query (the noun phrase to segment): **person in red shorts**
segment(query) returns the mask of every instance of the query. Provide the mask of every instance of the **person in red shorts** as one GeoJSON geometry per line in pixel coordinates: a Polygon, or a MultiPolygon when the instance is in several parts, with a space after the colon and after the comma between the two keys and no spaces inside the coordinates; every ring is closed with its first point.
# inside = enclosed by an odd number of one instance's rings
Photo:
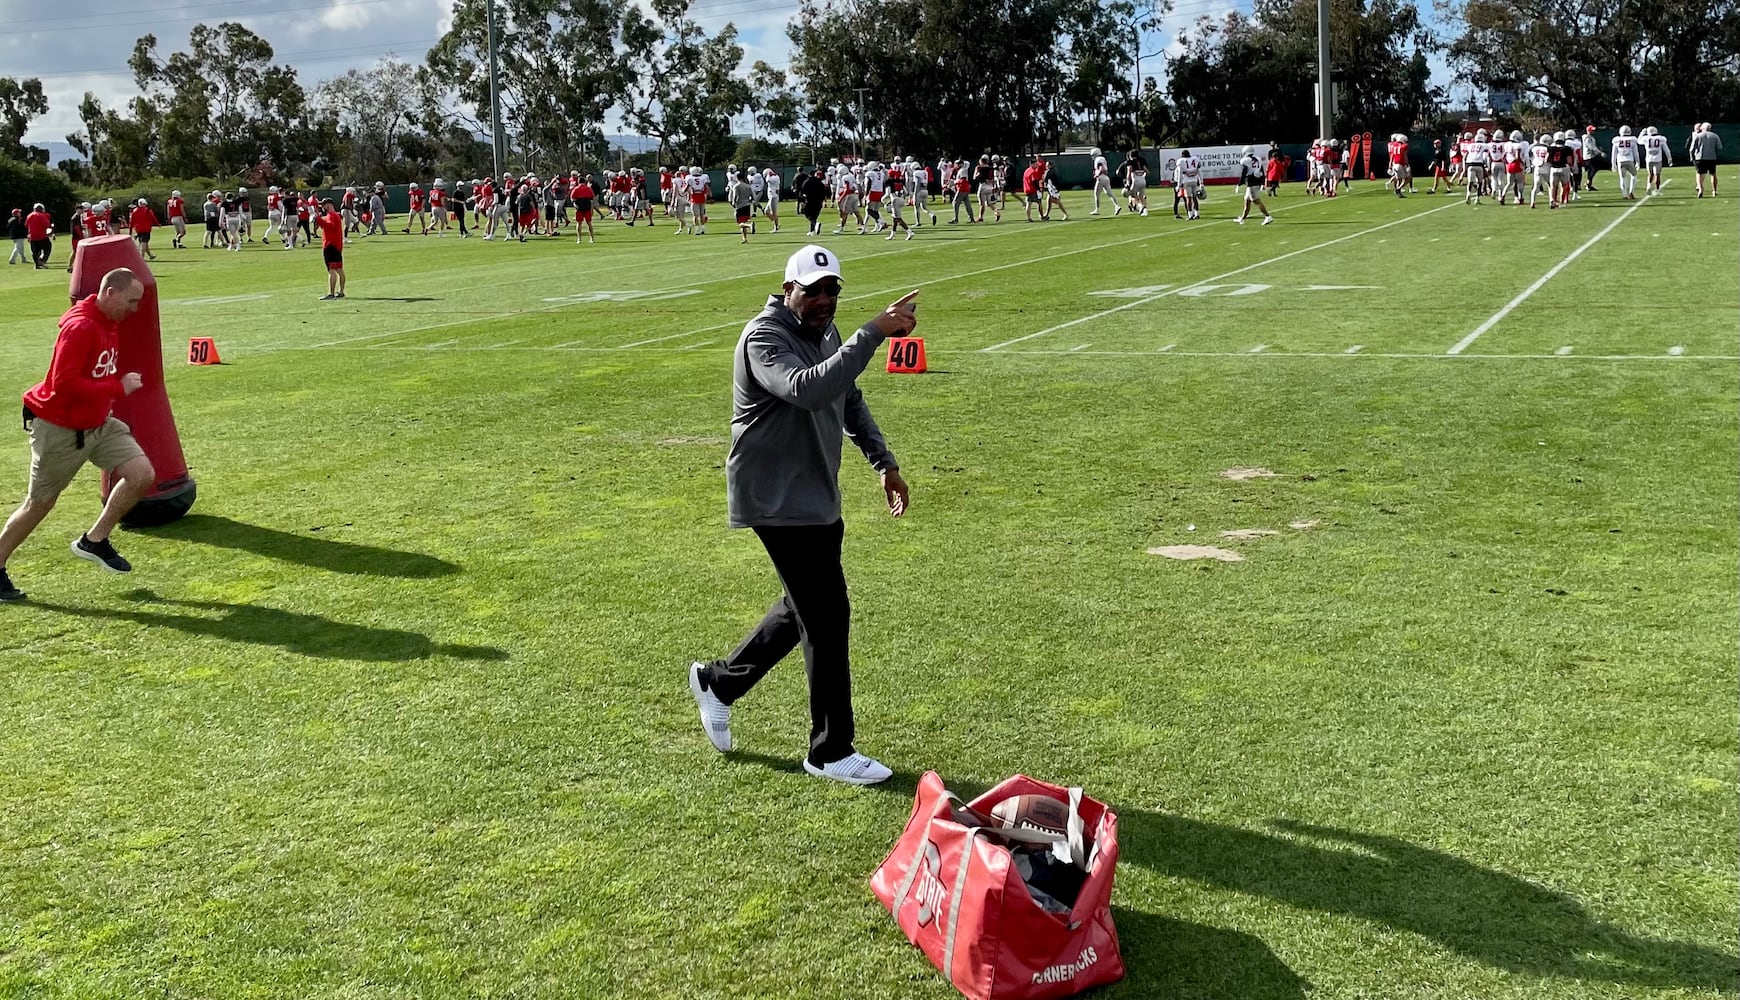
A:
{"type": "Polygon", "coordinates": [[[322,301],[341,299],[345,297],[346,276],[344,271],[342,253],[344,245],[345,218],[335,210],[333,201],[328,198],[321,201],[321,212],[316,220],[322,237],[323,256],[328,272],[328,293],[321,297],[322,301]]]}
{"type": "Polygon", "coordinates": [[[592,182],[592,178],[589,174],[573,183],[571,195],[574,202],[577,233],[576,245],[582,242],[579,237],[582,229],[593,244],[597,243],[593,223],[593,204],[596,192],[592,182]]]}
{"type": "Polygon", "coordinates": [[[70,546],[73,553],[112,572],[127,573],[133,568],[108,541],[113,528],[155,482],[155,470],[125,424],[111,415],[115,402],[143,387],[141,374],[118,370],[119,323],[137,311],[146,289],[132,271],[121,267],[103,276],[98,292],[75,303],[60,319],[50,367],[44,379],[22,395],[24,420],[31,447],[30,475],[25,500],[0,529],[0,602],[21,601],[27,596],[13,585],[5,568],[7,560],[53,509],[61,495],[87,461],[112,474],[112,485],[98,520],[70,546]]]}

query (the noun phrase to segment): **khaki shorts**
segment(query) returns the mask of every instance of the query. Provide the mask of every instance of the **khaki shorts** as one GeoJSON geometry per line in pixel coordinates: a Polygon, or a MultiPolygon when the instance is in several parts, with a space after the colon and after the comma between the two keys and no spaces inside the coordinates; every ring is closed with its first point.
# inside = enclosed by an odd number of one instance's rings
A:
{"type": "Polygon", "coordinates": [[[27,499],[45,501],[58,497],[72,481],[84,463],[88,462],[105,471],[112,471],[131,460],[145,455],[125,423],[111,417],[99,428],[84,432],[84,448],[77,448],[78,433],[39,418],[30,421],[30,434],[32,458],[27,499]]]}

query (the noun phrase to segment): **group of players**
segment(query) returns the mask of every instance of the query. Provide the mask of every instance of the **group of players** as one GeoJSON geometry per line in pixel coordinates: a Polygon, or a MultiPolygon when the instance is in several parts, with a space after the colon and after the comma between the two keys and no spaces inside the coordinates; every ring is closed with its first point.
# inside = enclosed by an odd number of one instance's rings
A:
{"type": "MultiPolygon", "coordinates": [[[[911,156],[831,163],[795,173],[788,184],[774,167],[728,166],[724,192],[715,193],[710,175],[699,166],[660,167],[657,198],[678,235],[705,235],[710,203],[721,198],[732,208],[741,241],[746,243],[762,217],[779,233],[781,197],[792,193],[811,236],[822,235],[821,211],[830,206],[840,218],[832,233],[914,238],[925,220],[937,225],[936,200],[952,210],[951,223],[1001,222],[1011,184],[1011,158],[986,152],[975,160],[945,156],[932,168],[911,156]]],[[[1622,199],[1635,200],[1641,171],[1646,195],[1661,191],[1663,170],[1675,164],[1667,139],[1654,127],[1621,126],[1606,152],[1598,148],[1592,124],[1581,137],[1571,130],[1540,134],[1532,143],[1521,130],[1471,130],[1452,140],[1433,139],[1430,194],[1460,192],[1471,206],[1493,197],[1501,204],[1536,206],[1543,192],[1551,210],[1581,199],[1603,159],[1611,163],[1622,199]]],[[[572,224],[577,243],[596,242],[595,219],[654,226],[654,205],[646,172],[639,167],[596,174],[575,170],[544,179],[534,173],[459,181],[452,189],[438,177],[427,190],[412,182],[404,234],[468,237],[479,227],[485,241],[559,237],[572,224]]],[[[192,212],[179,189],[171,193],[160,221],[145,199],[119,207],[109,200],[82,204],[72,220],[72,241],[127,230],[152,260],[151,230],[166,225],[174,229],[173,248],[183,249],[192,212]]],[[[1139,149],[1129,149],[1115,171],[1099,148],[1092,149],[1092,216],[1109,200],[1112,214],[1148,215],[1148,163],[1139,149]],[[1122,183],[1122,201],[1110,199],[1114,178],[1122,183]]],[[[311,244],[321,215],[315,192],[269,185],[263,197],[267,226],[261,242],[289,250],[311,244]]],[[[254,195],[240,187],[209,192],[198,211],[205,228],[203,247],[237,252],[254,241],[254,195]]],[[[1318,139],[1306,152],[1306,194],[1333,197],[1348,188],[1352,151],[1338,139],[1318,139]]],[[[377,182],[369,189],[351,185],[335,199],[347,236],[388,235],[385,183],[377,182]]],[[[1016,178],[1028,221],[1068,218],[1051,161],[1041,154],[1016,178]]],[[[1271,143],[1266,164],[1247,149],[1240,160],[1238,184],[1246,193],[1245,218],[1254,204],[1270,220],[1260,195],[1277,193],[1290,161],[1271,143]]],[[[1185,149],[1168,164],[1176,218],[1198,220],[1206,191],[1201,160],[1185,149]]],[[[1399,198],[1416,192],[1406,133],[1394,133],[1387,140],[1388,186],[1399,198]]],[[[1714,156],[1720,140],[1700,122],[1688,150],[1699,168],[1699,197],[1707,173],[1714,194],[1714,156]]]]}
{"type": "MultiPolygon", "coordinates": [[[[1551,210],[1578,200],[1582,189],[1592,190],[1593,167],[1601,155],[1590,125],[1582,138],[1567,130],[1539,134],[1532,144],[1521,130],[1465,132],[1448,153],[1447,186],[1463,183],[1465,203],[1478,205],[1483,197],[1496,196],[1499,204],[1524,205],[1533,208],[1544,190],[1551,210]]],[[[1636,200],[1635,182],[1640,165],[1646,169],[1646,194],[1660,192],[1663,169],[1674,162],[1668,142],[1653,125],[1644,127],[1638,136],[1625,124],[1612,141],[1609,161],[1617,176],[1621,198],[1636,200]]],[[[1437,159],[1447,158],[1440,150],[1437,159]]]]}

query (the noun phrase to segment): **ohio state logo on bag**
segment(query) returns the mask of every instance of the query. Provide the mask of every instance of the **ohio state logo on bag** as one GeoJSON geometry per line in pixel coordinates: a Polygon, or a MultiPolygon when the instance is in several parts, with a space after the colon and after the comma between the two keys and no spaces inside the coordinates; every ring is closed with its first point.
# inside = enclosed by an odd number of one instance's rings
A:
{"type": "Polygon", "coordinates": [[[922,863],[912,895],[919,908],[918,912],[917,925],[921,927],[928,923],[942,911],[947,890],[940,879],[941,859],[939,850],[934,842],[927,842],[922,863]]]}

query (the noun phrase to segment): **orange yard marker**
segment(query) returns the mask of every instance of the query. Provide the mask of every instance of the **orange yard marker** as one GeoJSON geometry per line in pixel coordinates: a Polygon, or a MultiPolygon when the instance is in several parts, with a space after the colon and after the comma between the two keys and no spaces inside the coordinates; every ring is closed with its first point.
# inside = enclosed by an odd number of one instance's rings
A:
{"type": "Polygon", "coordinates": [[[888,341],[889,351],[886,369],[888,373],[924,373],[927,369],[927,362],[923,338],[908,337],[906,338],[892,338],[888,341]]]}
{"type": "Polygon", "coordinates": [[[213,338],[207,337],[194,337],[189,340],[188,359],[190,365],[216,365],[222,363],[213,338]]]}

